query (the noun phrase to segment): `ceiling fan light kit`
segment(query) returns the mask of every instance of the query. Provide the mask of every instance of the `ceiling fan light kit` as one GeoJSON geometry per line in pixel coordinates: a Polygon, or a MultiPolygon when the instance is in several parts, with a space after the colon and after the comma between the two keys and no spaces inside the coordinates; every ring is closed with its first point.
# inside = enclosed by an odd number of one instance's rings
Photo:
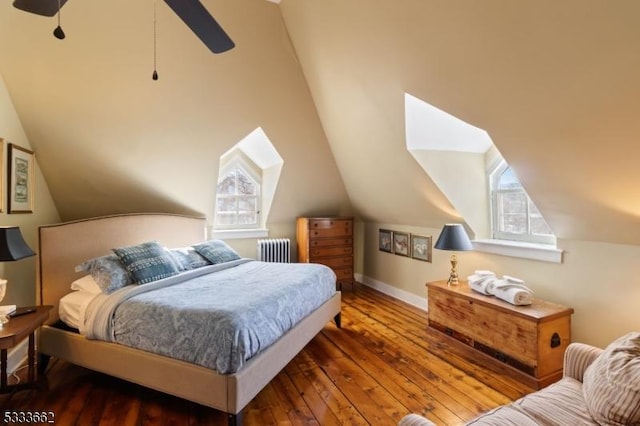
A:
{"type": "MultiPolygon", "coordinates": [[[[208,48],[212,52],[216,54],[225,52],[236,46],[231,39],[199,0],[163,0],[174,12],[208,48]]],[[[66,4],[67,0],[13,0],[13,6],[18,9],[39,15],[51,17],[58,13],[58,25],[53,32],[54,36],[59,39],[65,39],[65,34],[60,24],[60,10],[66,4]]],[[[157,81],[157,72],[155,69],[155,2],[154,5],[154,68],[153,79],[157,81]]]]}
{"type": "Polygon", "coordinates": [[[54,29],[53,33],[55,37],[61,40],[65,38],[65,34],[61,26],[61,10],[62,4],[61,0],[58,0],[58,10],[57,14],[58,18],[58,26],[54,29]]]}

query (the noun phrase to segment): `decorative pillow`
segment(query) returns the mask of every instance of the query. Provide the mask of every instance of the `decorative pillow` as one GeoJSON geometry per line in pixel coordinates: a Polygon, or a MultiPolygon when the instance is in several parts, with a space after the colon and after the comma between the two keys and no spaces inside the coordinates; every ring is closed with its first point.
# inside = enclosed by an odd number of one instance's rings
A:
{"type": "Polygon", "coordinates": [[[99,294],[102,290],[95,280],[92,275],[86,275],[72,282],[71,286],[71,290],[76,291],[84,291],[93,294],[99,294]]]}
{"type": "Polygon", "coordinates": [[[213,264],[217,264],[239,259],[241,258],[235,251],[222,240],[212,240],[192,246],[195,250],[197,252],[213,264]]]}
{"type": "Polygon", "coordinates": [[[172,276],[179,273],[179,269],[174,259],[168,250],[155,241],[152,241],[127,247],[113,249],[114,252],[125,266],[134,279],[134,284],[143,284],[172,276]]]}
{"type": "Polygon", "coordinates": [[[85,272],[90,274],[103,292],[110,293],[118,289],[133,283],[132,279],[128,271],[115,254],[112,254],[91,259],[75,267],[76,272],[85,272]]]}
{"type": "Polygon", "coordinates": [[[170,249],[170,253],[172,254],[181,271],[199,268],[205,266],[212,264],[197,252],[195,250],[192,246],[183,248],[170,249]]]}
{"type": "Polygon", "coordinates": [[[600,424],[615,425],[632,425],[640,424],[640,332],[632,332],[612,342],[585,371],[583,381],[583,392],[588,409],[594,420],[600,424]]]}

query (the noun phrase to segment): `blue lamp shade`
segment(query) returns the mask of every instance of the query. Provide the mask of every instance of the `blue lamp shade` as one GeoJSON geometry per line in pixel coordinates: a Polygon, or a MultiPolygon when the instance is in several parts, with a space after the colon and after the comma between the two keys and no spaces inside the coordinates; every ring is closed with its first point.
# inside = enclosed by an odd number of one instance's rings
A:
{"type": "Polygon", "coordinates": [[[463,251],[472,250],[473,248],[472,244],[464,228],[461,224],[446,224],[434,246],[434,248],[442,250],[463,251]]]}
{"type": "Polygon", "coordinates": [[[34,256],[35,254],[23,239],[20,229],[16,226],[11,227],[0,227],[0,262],[20,260],[27,257],[34,256]]]}

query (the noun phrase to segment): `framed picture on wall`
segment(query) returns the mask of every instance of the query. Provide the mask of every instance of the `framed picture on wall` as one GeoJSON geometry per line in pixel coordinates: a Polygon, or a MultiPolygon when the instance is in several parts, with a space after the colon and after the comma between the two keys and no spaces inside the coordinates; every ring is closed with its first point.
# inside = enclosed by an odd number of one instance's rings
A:
{"type": "Polygon", "coordinates": [[[34,153],[31,151],[8,142],[8,168],[7,180],[8,186],[7,190],[8,206],[8,213],[34,213],[35,192],[34,153]]]}
{"type": "Polygon", "coordinates": [[[414,259],[420,260],[428,262],[432,262],[432,236],[423,236],[412,234],[411,237],[411,257],[414,259]]]}
{"type": "Polygon", "coordinates": [[[5,139],[0,137],[0,212],[4,211],[4,168],[4,151],[5,139]]]}
{"type": "Polygon", "coordinates": [[[379,229],[379,250],[384,252],[393,253],[392,246],[393,231],[388,230],[384,229],[379,229]]]}
{"type": "Polygon", "coordinates": [[[402,256],[409,256],[410,252],[409,239],[409,234],[401,232],[393,232],[393,249],[395,254],[402,256]]]}

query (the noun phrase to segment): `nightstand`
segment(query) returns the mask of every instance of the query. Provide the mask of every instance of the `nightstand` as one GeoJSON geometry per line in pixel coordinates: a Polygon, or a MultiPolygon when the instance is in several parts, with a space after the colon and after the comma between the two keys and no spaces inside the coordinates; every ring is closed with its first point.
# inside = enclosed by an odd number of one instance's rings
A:
{"type": "Polygon", "coordinates": [[[0,331],[0,362],[1,366],[0,377],[0,393],[6,393],[15,390],[37,387],[37,372],[35,368],[35,331],[39,327],[48,319],[49,313],[53,306],[38,306],[35,312],[12,318],[0,331]],[[28,356],[28,379],[25,383],[21,383],[16,385],[8,385],[7,376],[7,355],[8,349],[13,348],[27,336],[29,337],[28,356]]]}

